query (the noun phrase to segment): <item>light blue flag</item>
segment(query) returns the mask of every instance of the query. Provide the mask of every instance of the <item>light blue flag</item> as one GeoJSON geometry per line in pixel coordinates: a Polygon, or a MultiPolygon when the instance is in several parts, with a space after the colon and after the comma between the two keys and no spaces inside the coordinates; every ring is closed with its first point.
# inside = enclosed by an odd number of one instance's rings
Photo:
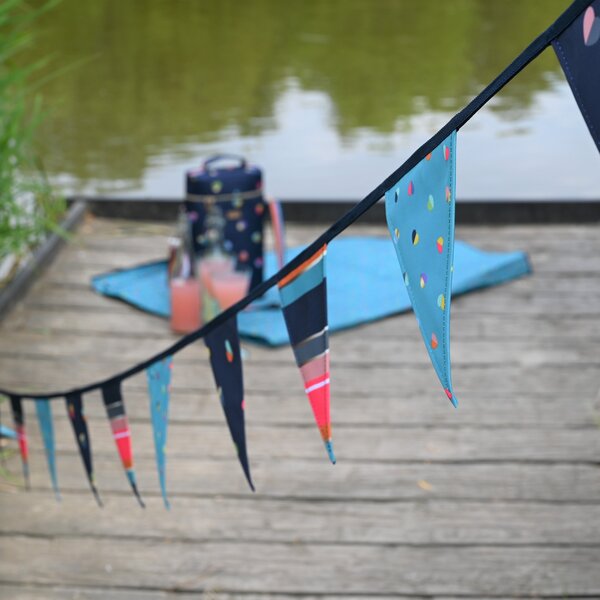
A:
{"type": "Polygon", "coordinates": [[[457,407],[457,400],[452,389],[450,359],[450,311],[454,245],[455,203],[455,171],[456,131],[450,136],[409,172],[393,187],[385,193],[386,218],[411,302],[432,363],[448,398],[457,407]]]}
{"type": "Polygon", "coordinates": [[[53,426],[51,406],[51,402],[47,400],[36,400],[35,403],[37,416],[40,429],[43,440],[48,467],[51,478],[52,484],[57,500],[60,500],[60,493],[58,488],[57,479],[55,457],[54,431],[53,426]]]}
{"type": "Polygon", "coordinates": [[[168,357],[153,364],[146,370],[148,383],[151,419],[153,427],[156,459],[161,490],[165,506],[168,510],[170,506],[166,492],[166,468],[165,451],[167,439],[168,415],[172,361],[172,357],[168,357]]]}

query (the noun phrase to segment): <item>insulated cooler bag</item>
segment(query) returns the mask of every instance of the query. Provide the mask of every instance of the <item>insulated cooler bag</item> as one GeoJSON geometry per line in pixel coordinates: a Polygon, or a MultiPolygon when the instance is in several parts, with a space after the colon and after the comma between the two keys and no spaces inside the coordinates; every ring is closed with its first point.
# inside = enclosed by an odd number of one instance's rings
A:
{"type": "Polygon", "coordinates": [[[226,222],[224,232],[225,242],[230,250],[237,256],[238,264],[246,264],[252,268],[251,289],[263,281],[263,224],[266,208],[262,190],[262,172],[258,167],[248,164],[244,158],[236,155],[216,155],[206,160],[200,168],[186,173],[186,187],[187,195],[185,203],[186,210],[191,217],[195,249],[197,254],[204,250],[205,221],[208,206],[217,203],[226,222]]]}

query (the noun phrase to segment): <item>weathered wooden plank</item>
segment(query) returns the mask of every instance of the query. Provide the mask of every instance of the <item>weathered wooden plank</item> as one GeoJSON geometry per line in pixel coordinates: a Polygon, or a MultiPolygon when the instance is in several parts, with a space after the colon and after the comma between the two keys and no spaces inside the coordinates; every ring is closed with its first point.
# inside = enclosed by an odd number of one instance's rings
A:
{"type": "Polygon", "coordinates": [[[421,594],[518,595],[541,595],[545,594],[584,595],[600,594],[600,575],[597,568],[599,552],[598,548],[546,547],[525,548],[465,547],[367,547],[314,544],[207,543],[203,544],[148,542],[141,544],[125,540],[115,544],[111,539],[64,539],[58,544],[53,540],[15,536],[6,541],[10,548],[0,563],[0,581],[60,585],[66,577],[75,585],[102,585],[109,579],[112,586],[156,590],[242,592],[327,593],[368,595],[382,593],[413,594],[417,589],[421,594]]]}
{"type": "MultiPolygon", "coordinates": [[[[150,590],[137,591],[132,589],[96,588],[77,586],[70,587],[62,585],[32,587],[28,585],[4,585],[0,583],[0,598],[15,600],[149,600],[196,600],[200,597],[204,600],[235,600],[240,595],[223,594],[216,592],[205,592],[200,595],[174,592],[175,596],[170,592],[150,590]]],[[[301,595],[306,600],[340,600],[341,596],[320,595],[301,595]]],[[[299,597],[296,595],[268,594],[268,600],[290,600],[299,597]]],[[[256,600],[265,599],[265,595],[243,594],[244,600],[256,600]]],[[[353,596],[353,600],[367,600],[366,597],[353,596]]],[[[414,598],[422,600],[422,596],[405,596],[406,599],[414,598]]],[[[433,598],[430,600],[450,600],[446,598],[433,598]]],[[[495,598],[492,600],[507,600],[509,599],[495,598]]]]}
{"type": "MultiPolygon", "coordinates": [[[[22,331],[113,337],[116,331],[122,331],[123,336],[133,339],[156,339],[175,340],[177,336],[173,335],[166,320],[133,309],[116,301],[107,301],[106,306],[100,310],[89,311],[66,307],[60,310],[51,310],[44,307],[32,307],[18,306],[11,314],[11,318],[3,323],[3,337],[22,331]]],[[[480,314],[471,310],[455,309],[452,316],[452,339],[490,338],[500,341],[520,339],[550,340],[554,343],[561,343],[561,340],[578,338],[595,339],[600,333],[600,319],[591,318],[583,312],[562,315],[556,314],[525,314],[517,311],[494,314],[480,314]]],[[[419,339],[412,315],[404,314],[360,327],[345,333],[333,333],[332,341],[341,335],[362,335],[365,330],[374,342],[384,338],[400,339],[407,334],[412,342],[419,339]]]]}
{"type": "MultiPolygon", "coordinates": [[[[476,391],[484,396],[487,390],[501,390],[506,394],[519,394],[525,391],[533,393],[562,394],[566,398],[598,394],[598,357],[590,357],[590,362],[583,362],[577,366],[554,364],[537,366],[535,357],[520,357],[522,364],[511,363],[511,356],[494,365],[478,364],[463,365],[454,369],[454,386],[459,399],[462,392],[476,391]]],[[[423,363],[367,365],[359,363],[338,365],[332,360],[333,389],[338,398],[347,393],[354,395],[363,394],[368,397],[393,396],[401,398],[404,392],[430,394],[439,397],[440,388],[430,365],[423,363]]],[[[26,361],[11,357],[2,359],[0,366],[0,379],[6,387],[18,389],[21,393],[71,388],[109,377],[129,367],[130,363],[64,359],[30,359],[26,361]]],[[[298,374],[290,359],[290,364],[271,369],[267,379],[262,368],[246,367],[244,374],[245,386],[248,391],[271,393],[275,390],[298,390],[298,374]]],[[[204,361],[199,361],[195,369],[173,369],[173,391],[180,389],[196,389],[209,392],[215,388],[209,365],[204,361]]],[[[138,377],[143,381],[143,374],[138,377]]]]}
{"type": "MultiPolygon", "coordinates": [[[[334,439],[338,460],[403,462],[410,461],[547,461],[596,462],[600,454],[600,436],[596,427],[566,429],[512,428],[482,429],[478,427],[421,427],[378,429],[353,426],[339,426],[334,429],[334,439]]],[[[286,427],[255,424],[247,427],[247,443],[250,456],[260,460],[271,456],[275,447],[279,459],[284,457],[318,459],[325,455],[318,433],[308,418],[306,427],[286,427]]],[[[193,457],[200,453],[219,458],[231,456],[234,452],[225,423],[219,424],[190,425],[173,422],[169,428],[168,452],[170,457],[193,457]],[[192,446],[189,440],[196,440],[192,446]]],[[[106,419],[90,419],[88,424],[95,454],[112,454],[116,451],[106,419]]],[[[154,452],[152,429],[149,423],[131,422],[132,438],[137,456],[152,457],[154,452]]],[[[68,420],[55,420],[56,447],[60,452],[73,450],[73,434],[68,420]]],[[[40,448],[40,442],[34,434],[31,441],[32,448],[40,448]]]]}
{"type": "MultiPolygon", "coordinates": [[[[104,338],[100,345],[95,338],[69,334],[55,335],[29,331],[18,331],[0,339],[0,360],[12,357],[30,360],[77,359],[116,364],[116,359],[133,363],[146,359],[150,354],[160,352],[169,344],[163,339],[150,339],[142,345],[124,336],[116,335],[104,338]]],[[[505,360],[506,356],[520,357],[529,364],[571,364],[578,365],[600,355],[600,339],[591,339],[582,345],[581,339],[568,338],[552,345],[540,340],[509,339],[499,345],[496,339],[455,339],[452,349],[453,365],[494,364],[505,360]]],[[[345,362],[368,364],[402,364],[419,362],[425,366],[429,359],[425,352],[415,352],[415,346],[419,346],[419,334],[415,331],[415,339],[404,337],[400,339],[386,338],[378,341],[376,351],[373,351],[373,340],[346,331],[330,343],[336,366],[345,362]]],[[[255,366],[290,365],[291,351],[286,347],[275,349],[251,344],[246,351],[245,364],[255,366]]],[[[177,365],[189,367],[209,358],[204,343],[199,342],[177,356],[177,365]]]]}
{"type": "MultiPolygon", "coordinates": [[[[584,308],[588,312],[597,314],[597,304],[589,301],[589,291],[585,289],[580,292],[576,290],[559,292],[549,295],[553,290],[551,281],[545,293],[540,293],[529,297],[517,290],[513,291],[509,289],[510,285],[506,285],[507,291],[503,293],[499,291],[503,286],[494,288],[494,292],[486,293],[486,303],[479,306],[479,313],[499,313],[506,304],[501,301],[504,296],[514,297],[515,301],[519,303],[519,309],[527,314],[535,314],[542,308],[549,312],[561,306],[568,310],[574,310],[574,305],[578,300],[585,301],[583,305],[579,301],[579,309],[584,308]]],[[[78,285],[82,287],[89,287],[92,277],[111,269],[105,266],[89,264],[82,266],[65,264],[60,268],[56,266],[52,267],[45,276],[44,282],[55,286],[70,285],[78,285]]],[[[571,274],[578,272],[572,263],[566,264],[561,272],[555,270],[552,261],[547,261],[551,264],[541,263],[535,263],[535,268],[541,272],[550,273],[556,277],[560,277],[563,272],[571,274]]],[[[581,279],[588,283],[597,275],[592,263],[589,267],[587,264],[585,270],[580,269],[582,274],[581,279]]],[[[136,261],[127,264],[134,266],[136,261]]],[[[554,314],[563,314],[560,310],[554,314]]]]}
{"type": "MultiPolygon", "coordinates": [[[[188,594],[177,591],[175,596],[170,592],[144,590],[140,591],[126,589],[104,588],[52,586],[43,586],[33,587],[25,585],[0,585],[0,597],[15,600],[144,600],[173,600],[176,596],[177,600],[198,600],[198,594],[188,594]]],[[[299,598],[298,594],[276,594],[268,593],[269,596],[243,593],[244,600],[291,600],[299,598]]],[[[234,600],[239,599],[240,595],[215,592],[204,592],[201,597],[205,600],[234,600]]],[[[302,600],[347,600],[347,595],[336,595],[320,594],[301,594],[302,600]]],[[[427,596],[428,600],[462,600],[464,596],[436,596],[427,596]]],[[[402,596],[402,600],[423,600],[423,595],[416,593],[402,596]]],[[[495,596],[493,597],[479,597],[478,600],[514,600],[514,598],[495,596]]],[[[352,600],[372,600],[373,596],[361,596],[352,594],[352,600]]],[[[378,594],[377,598],[400,598],[397,594],[382,595],[378,594]]],[[[556,596],[535,596],[539,600],[555,600],[556,596]]],[[[581,597],[568,596],[573,600],[588,600],[581,597]]]]}
{"type": "Polygon", "coordinates": [[[325,543],[329,544],[384,545],[446,544],[459,545],[506,545],[511,546],[552,544],[583,545],[600,545],[600,506],[511,502],[428,500],[393,503],[349,503],[343,500],[323,503],[290,500],[219,498],[177,498],[171,511],[163,511],[158,498],[150,498],[147,507],[154,517],[150,523],[144,511],[132,509],[131,498],[111,496],[106,511],[98,510],[82,499],[80,494],[64,496],[60,504],[48,493],[33,492],[19,496],[0,494],[0,510],[11,518],[0,520],[0,536],[17,535],[35,532],[36,536],[51,538],[85,537],[160,541],[167,543],[182,541],[201,543],[212,541],[325,543]]]}
{"type": "MultiPolygon", "coordinates": [[[[474,296],[480,299],[480,303],[473,302],[473,308],[479,313],[486,314],[503,299],[509,297],[519,304],[534,301],[541,309],[575,298],[585,305],[589,303],[590,295],[597,291],[598,286],[596,278],[587,276],[556,276],[553,272],[549,275],[544,273],[518,279],[498,288],[482,291],[474,296]],[[495,303],[488,306],[488,301],[495,303]]],[[[65,284],[63,281],[37,281],[37,285],[25,301],[25,306],[34,308],[50,310],[97,310],[117,312],[124,312],[132,310],[126,305],[116,301],[112,301],[92,291],[89,282],[65,284]]],[[[454,311],[459,310],[455,301],[454,311]]]]}
{"type": "MultiPolygon", "coordinates": [[[[482,427],[489,429],[512,427],[517,428],[576,427],[600,424],[600,397],[582,396],[567,402],[560,396],[524,392],[507,396],[497,390],[484,395],[472,392],[462,395],[459,410],[455,410],[445,399],[436,394],[403,393],[402,397],[373,395],[367,412],[364,407],[364,396],[351,394],[333,398],[334,427],[346,425],[388,429],[419,425],[424,427],[437,426],[482,427]]],[[[300,386],[294,390],[275,390],[270,394],[249,391],[245,396],[249,408],[247,419],[249,426],[255,423],[288,426],[311,427],[312,419],[308,403],[300,386]]],[[[220,404],[212,391],[187,390],[179,388],[172,396],[170,407],[170,422],[186,424],[222,424],[223,416],[220,404]]],[[[149,423],[148,395],[143,380],[136,379],[125,383],[124,390],[128,414],[132,422],[149,423]]],[[[89,418],[105,418],[105,409],[100,401],[88,401],[85,407],[89,418]]],[[[66,418],[60,400],[55,400],[54,416],[57,420],[66,418]]]]}
{"type": "MultiPolygon", "coordinates": [[[[347,502],[383,502],[431,499],[527,502],[599,504],[600,492],[599,467],[590,464],[498,463],[378,463],[342,461],[332,467],[323,457],[316,460],[288,458],[251,459],[252,475],[258,491],[251,494],[235,456],[218,459],[199,449],[197,455],[192,458],[168,459],[167,475],[168,489],[175,505],[179,496],[208,497],[230,496],[260,501],[265,498],[296,499],[312,502],[340,501],[347,502]]],[[[94,455],[94,468],[99,490],[103,495],[124,494],[135,509],[136,505],[115,450],[111,455],[94,455]]],[[[62,490],[82,494],[82,501],[95,507],[79,456],[74,451],[57,455],[58,480],[62,490]]],[[[154,458],[135,455],[135,466],[142,495],[155,499],[155,505],[160,504],[158,482],[154,458]]],[[[44,456],[36,450],[31,457],[31,479],[33,488],[52,494],[44,456]]],[[[5,480],[4,487],[14,491],[23,487],[19,460],[16,455],[10,460],[11,478],[5,480]]],[[[105,498],[108,509],[111,500],[105,498]]]]}

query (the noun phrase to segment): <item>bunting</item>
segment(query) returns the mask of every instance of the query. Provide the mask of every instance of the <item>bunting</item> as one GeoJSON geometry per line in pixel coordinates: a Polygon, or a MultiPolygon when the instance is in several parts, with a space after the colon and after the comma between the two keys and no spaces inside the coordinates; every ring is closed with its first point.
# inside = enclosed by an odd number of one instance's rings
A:
{"type": "Polygon", "coordinates": [[[138,490],[136,480],[136,475],[133,466],[133,460],[130,430],[121,391],[121,383],[117,381],[108,384],[102,387],[102,395],[103,399],[115,442],[124,468],[131,487],[141,507],[145,507],[138,490]]]}
{"type": "Polygon", "coordinates": [[[15,395],[11,395],[10,398],[11,407],[20,453],[25,484],[26,488],[30,489],[29,467],[28,460],[29,455],[28,448],[28,441],[26,433],[24,414],[22,406],[22,401],[21,397],[15,395]]]}
{"type": "Polygon", "coordinates": [[[93,468],[91,447],[86,418],[84,414],[83,403],[81,394],[73,392],[66,395],[66,402],[68,415],[73,429],[74,434],[92,492],[99,506],[102,506],[102,502],[98,493],[95,483],[93,468]]]}
{"type": "Polygon", "coordinates": [[[57,481],[55,454],[54,431],[52,417],[51,403],[47,400],[36,400],[35,404],[38,422],[44,445],[47,463],[56,500],[60,500],[60,494],[57,481]]]}
{"type": "MultiPolygon", "coordinates": [[[[89,433],[83,409],[82,393],[100,389],[120,457],[133,491],[140,504],[144,506],[138,492],[132,456],[131,436],[121,390],[122,381],[146,369],[159,480],[165,506],[169,506],[166,490],[165,449],[167,434],[172,355],[203,337],[210,353],[210,360],[219,396],[241,465],[253,491],[246,446],[243,375],[236,315],[253,301],[261,297],[277,282],[285,321],[294,354],[314,416],[331,461],[335,462],[331,434],[329,346],[325,260],[327,244],[374,206],[385,193],[386,218],[405,284],[432,364],[449,400],[456,406],[458,401],[452,389],[450,351],[450,312],[454,241],[456,131],[466,123],[514,77],[552,43],[596,146],[600,146],[600,0],[575,0],[567,10],[466,106],[361,201],[276,274],[252,288],[249,294],[227,310],[226,314],[176,342],[168,349],[114,376],[108,383],[104,380],[66,391],[29,395],[0,388],[0,393],[9,397],[27,488],[29,484],[28,447],[22,399],[36,400],[36,409],[53,487],[58,498],[53,426],[50,399],[65,397],[69,417],[91,489],[98,503],[102,505],[95,484],[89,433]]],[[[279,204],[271,203],[280,268],[283,263],[284,235],[279,204]]]]}
{"type": "Polygon", "coordinates": [[[325,244],[313,255],[285,277],[278,283],[284,318],[297,365],[300,369],[309,401],[329,457],[332,463],[336,462],[332,441],[330,411],[330,381],[327,303],[327,288],[324,265],[327,247],[325,244]]]}
{"type": "Polygon", "coordinates": [[[165,456],[166,450],[171,377],[172,357],[168,357],[153,364],[146,370],[149,394],[150,410],[154,439],[156,460],[161,491],[165,507],[169,510],[170,506],[166,491],[166,463],[165,456]]]}
{"type": "Polygon", "coordinates": [[[455,161],[456,131],[429,154],[385,193],[386,218],[403,277],[429,356],[449,400],[457,407],[457,400],[452,390],[450,359],[450,312],[454,241],[455,195],[455,161]]]}
{"type": "Polygon", "coordinates": [[[598,149],[600,152],[600,0],[594,0],[573,22],[562,34],[552,41],[553,46],[566,77],[586,123],[598,149]]]}
{"type": "Polygon", "coordinates": [[[239,460],[250,487],[254,492],[254,486],[251,478],[246,446],[245,423],[244,413],[245,409],[243,376],[237,318],[233,317],[222,324],[206,335],[205,342],[210,354],[210,361],[221,404],[223,408],[232,439],[236,448],[239,460]]]}

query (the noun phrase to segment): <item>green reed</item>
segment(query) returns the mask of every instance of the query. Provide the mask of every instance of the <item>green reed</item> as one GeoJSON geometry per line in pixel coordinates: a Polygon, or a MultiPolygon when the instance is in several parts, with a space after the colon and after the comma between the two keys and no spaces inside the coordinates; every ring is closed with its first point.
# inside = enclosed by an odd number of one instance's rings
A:
{"type": "Polygon", "coordinates": [[[53,0],[35,8],[22,0],[0,0],[0,259],[12,253],[18,257],[26,253],[50,232],[61,232],[58,222],[65,209],[65,200],[56,196],[45,175],[42,162],[35,150],[35,133],[43,117],[41,94],[37,91],[40,69],[46,64],[46,60],[25,64],[22,57],[35,40],[29,24],[57,3],[53,0]]]}

